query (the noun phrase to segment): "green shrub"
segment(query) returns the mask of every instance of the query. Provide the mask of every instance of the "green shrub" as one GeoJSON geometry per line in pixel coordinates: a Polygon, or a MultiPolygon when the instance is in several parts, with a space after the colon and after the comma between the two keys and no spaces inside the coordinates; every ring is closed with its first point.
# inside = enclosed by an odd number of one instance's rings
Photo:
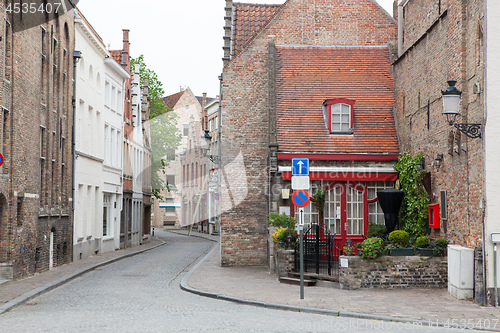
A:
{"type": "Polygon", "coordinates": [[[275,243],[283,243],[288,244],[288,235],[290,234],[292,237],[291,241],[291,245],[294,245],[298,237],[297,233],[295,229],[290,229],[283,227],[280,228],[275,230],[273,234],[270,235],[275,243]]]}
{"type": "Polygon", "coordinates": [[[271,213],[270,215],[269,213],[269,219],[268,224],[277,227],[282,227],[290,229],[295,229],[295,218],[285,214],[286,213],[279,214],[275,213],[271,213]]]}
{"type": "Polygon", "coordinates": [[[415,243],[417,247],[424,248],[428,248],[430,246],[430,242],[428,236],[421,236],[417,238],[415,243]]]}
{"type": "Polygon", "coordinates": [[[380,255],[382,254],[384,248],[382,239],[377,237],[372,237],[365,240],[361,243],[361,258],[366,259],[374,259],[380,255]]]}
{"type": "Polygon", "coordinates": [[[408,246],[409,235],[408,232],[401,230],[394,230],[396,231],[392,231],[389,235],[389,240],[394,247],[397,248],[403,248],[408,246]]]}
{"type": "Polygon", "coordinates": [[[432,253],[436,256],[443,256],[444,254],[444,252],[448,244],[448,241],[442,238],[437,238],[431,245],[432,249],[433,247],[434,253],[432,253]]]}
{"type": "Polygon", "coordinates": [[[387,229],[385,225],[381,225],[371,222],[370,222],[368,226],[367,232],[367,236],[368,238],[375,237],[379,237],[381,238],[387,234],[387,229]]]}

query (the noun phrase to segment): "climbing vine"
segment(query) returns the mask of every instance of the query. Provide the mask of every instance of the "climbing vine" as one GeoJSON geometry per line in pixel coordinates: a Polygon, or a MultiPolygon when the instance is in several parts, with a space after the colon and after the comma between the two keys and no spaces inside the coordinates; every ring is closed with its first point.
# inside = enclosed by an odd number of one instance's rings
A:
{"type": "Polygon", "coordinates": [[[426,233],[426,226],[428,222],[428,205],[431,203],[431,199],[424,188],[422,180],[426,171],[418,169],[417,164],[423,157],[422,153],[412,157],[409,152],[406,152],[398,158],[398,161],[394,168],[399,174],[400,189],[404,192],[404,197],[401,209],[401,227],[410,234],[410,238],[413,239],[426,233]]]}

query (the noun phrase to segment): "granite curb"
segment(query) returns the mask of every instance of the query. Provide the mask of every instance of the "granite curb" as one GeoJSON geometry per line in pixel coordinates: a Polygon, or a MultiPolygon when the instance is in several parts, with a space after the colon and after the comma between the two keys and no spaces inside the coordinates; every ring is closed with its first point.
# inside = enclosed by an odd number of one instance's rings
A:
{"type": "Polygon", "coordinates": [[[44,294],[74,279],[98,268],[124,259],[150,251],[166,244],[166,242],[158,238],[161,243],[152,247],[125,254],[121,256],[104,261],[90,266],[56,280],[38,288],[32,290],[0,306],[0,315],[10,310],[26,303],[36,297],[44,294]]]}
{"type": "MultiPolygon", "coordinates": [[[[273,303],[255,301],[226,295],[219,293],[215,293],[201,290],[194,288],[189,285],[188,281],[191,276],[217,248],[217,244],[214,244],[204,257],[190,269],[182,279],[180,283],[180,288],[185,291],[205,297],[232,302],[240,304],[254,306],[271,309],[322,315],[337,317],[344,317],[348,318],[372,320],[408,324],[416,324],[429,327],[455,328],[460,329],[463,327],[457,326],[453,326],[446,323],[421,320],[406,318],[397,318],[385,316],[361,313],[323,309],[308,307],[303,307],[273,303]]],[[[474,326],[467,326],[462,329],[485,331],[498,332],[496,329],[486,328],[474,326]]],[[[213,239],[199,235],[190,235],[192,236],[199,237],[214,241],[213,239]]],[[[183,233],[174,232],[182,235],[189,236],[183,233]]]]}

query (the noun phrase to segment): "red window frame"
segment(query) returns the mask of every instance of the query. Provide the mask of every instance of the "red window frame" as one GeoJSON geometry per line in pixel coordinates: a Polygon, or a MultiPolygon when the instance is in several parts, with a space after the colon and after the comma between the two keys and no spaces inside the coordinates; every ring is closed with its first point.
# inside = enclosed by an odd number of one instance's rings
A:
{"type": "Polygon", "coordinates": [[[353,134],[354,132],[353,119],[354,109],[354,105],[356,101],[357,100],[345,98],[332,98],[334,99],[329,99],[325,100],[323,104],[326,108],[326,114],[328,122],[328,129],[331,134],[353,134]],[[332,131],[332,125],[331,123],[332,113],[331,109],[332,105],[336,105],[337,104],[345,104],[350,106],[350,129],[348,132],[342,131],[332,131]]]}

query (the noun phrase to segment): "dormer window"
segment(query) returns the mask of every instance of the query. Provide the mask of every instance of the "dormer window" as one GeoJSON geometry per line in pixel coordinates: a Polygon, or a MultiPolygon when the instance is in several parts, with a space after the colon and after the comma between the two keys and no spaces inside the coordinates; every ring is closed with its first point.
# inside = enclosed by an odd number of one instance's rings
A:
{"type": "Polygon", "coordinates": [[[324,101],[323,105],[323,109],[325,124],[326,128],[329,130],[330,134],[345,134],[349,135],[354,133],[353,122],[353,107],[355,103],[355,100],[344,98],[335,98],[333,99],[329,99],[324,101]]]}

